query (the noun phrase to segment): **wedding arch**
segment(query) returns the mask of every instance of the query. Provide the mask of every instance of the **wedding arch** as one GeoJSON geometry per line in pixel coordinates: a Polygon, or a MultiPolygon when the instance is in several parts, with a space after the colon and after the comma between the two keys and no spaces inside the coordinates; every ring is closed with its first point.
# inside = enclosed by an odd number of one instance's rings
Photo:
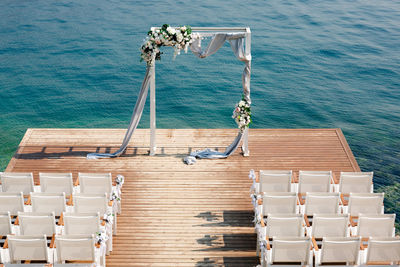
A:
{"type": "Polygon", "coordinates": [[[221,152],[208,149],[193,152],[183,160],[188,164],[192,164],[196,161],[195,158],[226,158],[235,151],[242,141],[242,149],[244,157],[249,155],[248,142],[248,128],[251,121],[250,77],[251,73],[251,33],[250,28],[230,27],[225,28],[219,27],[192,27],[187,26],[179,27],[171,27],[166,24],[161,27],[152,27],[141,49],[142,53],[141,58],[147,63],[145,75],[137,101],[134,108],[130,123],[120,148],[115,153],[89,153],[86,158],[111,158],[120,156],[125,151],[134,132],[140,120],[144,107],[149,89],[150,89],[150,155],[156,155],[156,101],[155,62],[160,59],[161,54],[160,47],[165,46],[172,46],[175,50],[174,57],[179,54],[183,48],[186,53],[189,46],[194,55],[200,58],[205,58],[215,53],[221,48],[225,41],[229,41],[232,49],[236,57],[245,64],[244,70],[242,76],[243,95],[242,99],[236,106],[233,115],[233,117],[238,125],[239,130],[238,134],[232,144],[228,146],[225,152],[221,152]],[[206,48],[203,51],[201,44],[203,38],[211,38],[206,48]]]}

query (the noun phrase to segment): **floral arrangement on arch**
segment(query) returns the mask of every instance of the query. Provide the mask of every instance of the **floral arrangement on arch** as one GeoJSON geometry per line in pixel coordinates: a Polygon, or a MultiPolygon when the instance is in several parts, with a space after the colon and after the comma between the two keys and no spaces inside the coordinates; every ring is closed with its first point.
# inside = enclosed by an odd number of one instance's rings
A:
{"type": "Polygon", "coordinates": [[[246,127],[248,127],[251,122],[252,122],[251,117],[251,110],[250,103],[246,100],[244,96],[242,96],[242,100],[235,106],[232,117],[234,119],[237,124],[239,129],[243,132],[246,127]]]}
{"type": "Polygon", "coordinates": [[[192,31],[190,26],[184,26],[175,28],[171,27],[167,24],[165,24],[159,29],[153,29],[148,32],[148,35],[144,41],[144,43],[141,47],[141,61],[145,60],[148,64],[152,64],[153,56],[154,54],[155,60],[161,60],[161,56],[162,52],[160,50],[160,46],[170,46],[174,47],[174,57],[179,54],[180,54],[180,50],[185,50],[187,52],[190,43],[192,39],[191,36],[192,31]]]}

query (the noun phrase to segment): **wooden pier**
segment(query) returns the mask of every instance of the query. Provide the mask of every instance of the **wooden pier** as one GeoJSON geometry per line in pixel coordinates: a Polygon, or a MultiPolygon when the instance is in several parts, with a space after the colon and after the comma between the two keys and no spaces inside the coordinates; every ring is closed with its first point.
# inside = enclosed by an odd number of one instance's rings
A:
{"type": "Polygon", "coordinates": [[[150,134],[149,129],[140,129],[136,131],[125,154],[119,158],[111,159],[87,160],[86,154],[92,152],[112,152],[117,150],[124,136],[125,130],[121,129],[28,129],[6,171],[15,172],[33,172],[37,183],[39,172],[72,172],[75,180],[78,172],[110,172],[114,175],[122,174],[126,177],[122,195],[122,213],[118,218],[118,234],[114,239],[113,252],[107,258],[107,266],[226,266],[233,267],[254,266],[259,263],[255,253],[256,239],[252,222],[253,214],[249,191],[251,183],[248,177],[249,169],[283,169],[292,170],[297,174],[298,170],[332,170],[337,178],[340,171],[360,171],[359,167],[340,129],[250,129],[249,138],[250,157],[243,157],[239,148],[230,158],[218,160],[200,160],[194,165],[185,165],[181,160],[191,151],[208,147],[222,151],[236,137],[237,129],[157,129],[157,155],[148,157],[150,134]]]}

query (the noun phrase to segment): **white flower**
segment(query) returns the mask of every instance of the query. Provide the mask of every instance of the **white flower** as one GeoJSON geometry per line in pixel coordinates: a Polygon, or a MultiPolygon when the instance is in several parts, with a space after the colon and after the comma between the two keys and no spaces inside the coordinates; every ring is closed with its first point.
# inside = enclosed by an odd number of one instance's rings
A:
{"type": "Polygon", "coordinates": [[[245,103],[242,99],[239,103],[239,106],[242,107],[246,104],[245,103]]]}
{"type": "Polygon", "coordinates": [[[176,31],[174,28],[170,27],[169,27],[166,29],[169,34],[173,35],[177,32],[176,31]]]}
{"type": "Polygon", "coordinates": [[[114,219],[114,215],[110,213],[109,214],[105,213],[103,216],[103,220],[110,224],[112,224],[114,219]]]}
{"type": "Polygon", "coordinates": [[[96,243],[100,244],[103,243],[109,239],[108,234],[107,236],[106,232],[102,231],[103,232],[96,232],[96,243]]]}
{"type": "Polygon", "coordinates": [[[181,31],[186,31],[186,26],[182,26],[184,27],[181,27],[181,31]]]}
{"type": "Polygon", "coordinates": [[[177,41],[180,42],[183,40],[183,37],[181,33],[178,33],[177,36],[177,41]]]}
{"type": "MultiPolygon", "coordinates": [[[[118,184],[123,185],[124,183],[124,176],[120,174],[119,173],[116,177],[115,182],[118,184]]],[[[158,50],[157,48],[156,50],[158,50]]]]}

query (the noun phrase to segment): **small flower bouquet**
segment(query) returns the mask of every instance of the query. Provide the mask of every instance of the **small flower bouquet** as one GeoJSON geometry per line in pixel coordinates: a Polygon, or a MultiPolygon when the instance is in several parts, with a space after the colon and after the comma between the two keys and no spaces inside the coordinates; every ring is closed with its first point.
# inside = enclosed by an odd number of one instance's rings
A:
{"type": "Polygon", "coordinates": [[[111,195],[110,200],[112,201],[116,200],[117,201],[121,201],[120,197],[118,195],[114,190],[111,195]]]}
{"type": "Polygon", "coordinates": [[[103,220],[108,224],[113,224],[114,218],[114,214],[112,213],[105,213],[103,217],[103,220]]]}
{"type": "Polygon", "coordinates": [[[105,243],[109,238],[107,234],[106,233],[106,232],[101,231],[103,232],[96,232],[96,237],[95,235],[96,241],[96,243],[100,245],[105,243]]]}
{"type": "Polygon", "coordinates": [[[248,127],[251,122],[252,122],[251,117],[251,111],[250,104],[243,96],[241,101],[237,104],[233,112],[232,118],[235,119],[239,129],[243,132],[246,127],[248,127]]]}
{"type": "Polygon", "coordinates": [[[116,177],[115,181],[117,185],[122,186],[124,183],[124,176],[119,174],[116,176],[116,177]]]}
{"type": "Polygon", "coordinates": [[[175,50],[174,57],[179,54],[182,49],[186,52],[191,41],[191,35],[192,31],[190,26],[184,26],[176,28],[171,27],[167,24],[165,24],[159,29],[153,29],[147,33],[149,34],[144,41],[144,43],[141,47],[141,61],[145,61],[149,64],[153,64],[153,54],[156,61],[157,60],[161,60],[161,56],[162,52],[160,50],[160,46],[173,46],[175,50]]]}

